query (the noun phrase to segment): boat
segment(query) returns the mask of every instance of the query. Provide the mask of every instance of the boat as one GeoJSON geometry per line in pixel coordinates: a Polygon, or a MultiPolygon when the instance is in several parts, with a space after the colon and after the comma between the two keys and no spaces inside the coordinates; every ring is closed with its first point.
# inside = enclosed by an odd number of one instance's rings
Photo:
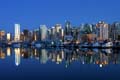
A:
{"type": "Polygon", "coordinates": [[[12,43],[12,47],[15,48],[20,48],[21,47],[21,43],[15,42],[17,43],[12,43]]]}
{"type": "Polygon", "coordinates": [[[103,44],[102,47],[105,48],[112,48],[113,47],[113,43],[111,42],[107,42],[103,44]]]}

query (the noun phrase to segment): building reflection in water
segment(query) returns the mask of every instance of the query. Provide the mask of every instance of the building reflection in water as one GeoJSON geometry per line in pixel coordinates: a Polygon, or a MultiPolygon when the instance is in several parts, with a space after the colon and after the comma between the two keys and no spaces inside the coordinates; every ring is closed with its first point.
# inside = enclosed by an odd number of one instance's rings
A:
{"type": "Polygon", "coordinates": [[[20,56],[21,58],[20,53],[20,48],[16,48],[14,49],[15,55],[15,62],[16,66],[19,66],[20,62],[20,56]]]}
{"type": "Polygon", "coordinates": [[[9,46],[7,49],[7,56],[11,56],[11,48],[9,46]]]}
{"type": "Polygon", "coordinates": [[[56,64],[62,64],[62,62],[65,66],[66,67],[70,66],[71,64],[72,63],[76,61],[77,62],[84,65],[85,64],[92,64],[100,66],[98,67],[103,67],[108,65],[111,64],[120,64],[120,51],[116,49],[88,49],[38,49],[30,48],[32,49],[28,48],[17,48],[13,49],[9,47],[7,48],[0,48],[0,59],[5,59],[7,55],[8,57],[12,56],[15,56],[15,62],[16,66],[19,66],[20,64],[20,60],[23,59],[31,59],[31,58],[38,61],[42,64],[47,64],[48,61],[50,61],[56,64]],[[14,55],[11,55],[12,54],[14,55]]]}
{"type": "Polygon", "coordinates": [[[5,49],[0,48],[0,59],[5,59],[6,54],[5,53],[5,49]]]}

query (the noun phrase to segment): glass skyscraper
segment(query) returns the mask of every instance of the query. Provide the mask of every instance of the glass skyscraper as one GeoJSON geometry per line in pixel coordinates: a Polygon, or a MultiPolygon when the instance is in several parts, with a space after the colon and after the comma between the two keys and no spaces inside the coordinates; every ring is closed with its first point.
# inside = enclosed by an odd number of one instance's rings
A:
{"type": "Polygon", "coordinates": [[[19,41],[20,39],[20,24],[15,24],[15,39],[14,37],[15,41],[19,41]]]}

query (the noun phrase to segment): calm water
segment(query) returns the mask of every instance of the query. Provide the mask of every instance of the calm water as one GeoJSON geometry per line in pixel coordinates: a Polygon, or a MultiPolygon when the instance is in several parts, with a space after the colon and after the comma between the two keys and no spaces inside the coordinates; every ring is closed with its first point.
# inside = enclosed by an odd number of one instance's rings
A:
{"type": "Polygon", "coordinates": [[[105,49],[53,49],[39,49],[21,48],[14,48],[16,49],[11,48],[7,47],[9,48],[0,48],[0,79],[20,79],[39,80],[81,80],[91,79],[94,80],[120,80],[120,52],[119,50],[105,49]]]}

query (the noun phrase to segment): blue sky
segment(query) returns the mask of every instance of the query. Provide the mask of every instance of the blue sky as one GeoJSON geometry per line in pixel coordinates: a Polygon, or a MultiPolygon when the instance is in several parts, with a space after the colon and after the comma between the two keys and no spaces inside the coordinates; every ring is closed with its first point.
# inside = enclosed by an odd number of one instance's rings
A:
{"type": "Polygon", "coordinates": [[[82,23],[95,23],[99,21],[99,20],[103,20],[109,23],[116,21],[120,21],[120,0],[18,0],[0,0],[0,29],[3,29],[7,31],[8,32],[13,32],[14,30],[14,24],[17,23],[21,24],[21,29],[24,29],[29,28],[30,30],[38,28],[40,24],[45,24],[48,26],[52,26],[57,23],[60,23],[64,25],[65,20],[69,20],[71,21],[73,25],[77,26],[81,24],[82,23]]]}

